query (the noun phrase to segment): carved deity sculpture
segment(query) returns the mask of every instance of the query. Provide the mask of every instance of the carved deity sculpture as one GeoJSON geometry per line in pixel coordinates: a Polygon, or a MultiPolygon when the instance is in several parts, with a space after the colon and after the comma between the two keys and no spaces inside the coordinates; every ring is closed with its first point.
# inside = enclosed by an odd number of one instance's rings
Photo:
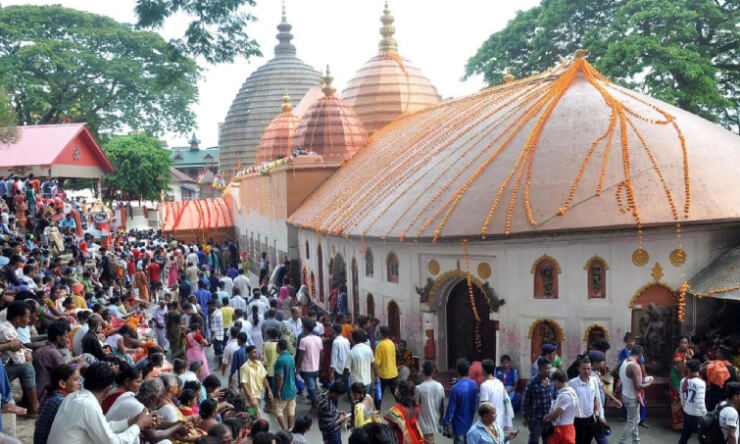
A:
{"type": "Polygon", "coordinates": [[[544,297],[550,298],[554,296],[553,292],[554,288],[554,268],[550,263],[545,263],[540,266],[539,272],[542,283],[543,289],[543,293],[544,297]]]}
{"type": "Polygon", "coordinates": [[[601,297],[602,279],[602,266],[599,262],[595,262],[591,264],[591,277],[592,297],[601,297]]]}
{"type": "Polygon", "coordinates": [[[662,354],[665,344],[666,323],[663,317],[660,309],[654,303],[648,305],[647,316],[642,324],[643,332],[642,339],[645,349],[645,356],[648,361],[658,361],[662,359],[662,354]]]}

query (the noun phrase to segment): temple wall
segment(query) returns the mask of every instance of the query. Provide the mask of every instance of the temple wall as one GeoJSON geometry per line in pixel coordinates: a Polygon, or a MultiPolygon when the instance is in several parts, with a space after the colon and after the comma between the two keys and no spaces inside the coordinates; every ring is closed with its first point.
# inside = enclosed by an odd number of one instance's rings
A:
{"type": "MultiPolygon", "coordinates": [[[[683,278],[681,267],[672,265],[669,255],[678,245],[674,228],[645,229],[643,247],[650,254],[647,263],[640,267],[633,263],[632,255],[637,246],[636,231],[604,232],[499,240],[469,244],[469,268],[473,279],[482,284],[487,282],[505,302],[496,313],[490,313],[490,319],[499,321],[497,356],[508,353],[528,377],[532,344],[529,334],[533,324],[542,319],[554,321],[562,330],[564,337],[561,353],[567,363],[585,348],[584,336],[588,327],[597,324],[606,327],[612,347],[608,354],[608,362],[613,366],[625,332],[631,329],[633,313],[630,304],[645,288],[655,285],[673,291],[678,289],[683,279],[688,279],[740,240],[740,230],[736,227],[716,226],[684,227],[682,239],[687,256],[683,278]],[[561,271],[557,275],[558,299],[535,299],[533,265],[545,255],[553,259],[561,271]],[[602,258],[607,266],[605,299],[589,299],[587,262],[595,256],[602,258]],[[486,277],[486,267],[482,263],[490,265],[490,276],[486,277]]],[[[388,323],[386,305],[392,300],[399,304],[402,335],[416,355],[424,356],[424,329],[434,328],[439,368],[447,368],[446,299],[450,291],[443,281],[450,275],[460,281],[469,269],[460,243],[399,242],[348,239],[322,235],[320,239],[323,254],[325,295],[329,294],[329,259],[337,253],[341,253],[349,267],[353,257],[357,260],[360,314],[367,314],[367,298],[370,293],[375,301],[375,316],[384,324],[388,323]],[[399,283],[388,282],[385,260],[392,251],[399,257],[399,283]],[[425,287],[428,278],[437,284],[437,294],[432,294],[428,303],[422,303],[414,287],[425,287]],[[370,248],[374,261],[373,277],[365,275],[365,250],[370,248]],[[429,266],[433,259],[439,267],[429,266]]],[[[301,251],[307,274],[318,273],[317,253],[318,239],[313,231],[303,229],[299,234],[299,243],[304,250],[307,241],[310,250],[309,258],[301,251]]],[[[348,271],[348,292],[352,311],[352,281],[348,271]]],[[[692,331],[688,315],[681,329],[685,333],[692,331]]]]}

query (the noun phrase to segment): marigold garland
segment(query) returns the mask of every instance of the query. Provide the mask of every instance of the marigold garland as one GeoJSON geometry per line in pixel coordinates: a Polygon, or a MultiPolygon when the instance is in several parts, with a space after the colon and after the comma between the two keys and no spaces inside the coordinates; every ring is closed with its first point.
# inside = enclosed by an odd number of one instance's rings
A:
{"type": "Polygon", "coordinates": [[[473,314],[476,322],[475,329],[475,343],[476,349],[479,353],[482,352],[482,340],[480,331],[481,319],[480,315],[477,309],[474,293],[472,286],[472,279],[470,269],[470,259],[468,249],[468,240],[464,239],[461,244],[465,260],[466,274],[466,280],[469,298],[473,314]]]}

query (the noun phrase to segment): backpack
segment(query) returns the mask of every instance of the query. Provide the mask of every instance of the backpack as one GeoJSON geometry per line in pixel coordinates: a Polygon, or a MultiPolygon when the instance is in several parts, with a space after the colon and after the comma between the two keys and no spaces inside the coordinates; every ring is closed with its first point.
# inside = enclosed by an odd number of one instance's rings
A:
{"type": "Polygon", "coordinates": [[[697,433],[700,444],[715,444],[724,442],[724,438],[720,427],[719,420],[720,412],[729,405],[725,400],[719,404],[710,412],[699,418],[698,425],[698,433],[697,433]]]}

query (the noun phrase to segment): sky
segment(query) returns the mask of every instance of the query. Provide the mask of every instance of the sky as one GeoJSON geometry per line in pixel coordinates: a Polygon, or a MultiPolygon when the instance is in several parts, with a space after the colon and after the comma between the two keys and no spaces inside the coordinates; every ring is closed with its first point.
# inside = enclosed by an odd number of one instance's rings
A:
{"type": "MultiPolygon", "coordinates": [[[[394,17],[399,53],[418,66],[437,88],[443,98],[456,97],[474,92],[486,86],[480,76],[463,81],[464,68],[467,61],[491,34],[503,28],[518,10],[527,9],[538,4],[540,0],[458,0],[454,2],[437,0],[389,0],[389,7],[394,17]]],[[[294,43],[299,58],[321,71],[328,63],[335,78],[334,83],[339,92],[364,63],[376,54],[384,0],[286,0],[288,21],[293,25],[294,43]]],[[[242,84],[252,72],[274,56],[273,49],[277,42],[275,37],[281,14],[281,0],[257,0],[257,5],[247,10],[258,19],[247,24],[247,33],[259,43],[264,56],[237,60],[231,64],[209,65],[202,60],[198,61],[203,70],[199,85],[199,102],[192,108],[196,115],[196,132],[202,147],[218,145],[218,123],[223,121],[233,100],[242,84]]],[[[55,4],[108,16],[120,22],[135,23],[134,0],[3,0],[2,6],[22,4],[55,4]]],[[[172,17],[159,32],[167,39],[181,36],[189,18],[181,15],[172,17]]],[[[186,146],[189,135],[168,134],[163,137],[170,146],[186,146]]]]}

